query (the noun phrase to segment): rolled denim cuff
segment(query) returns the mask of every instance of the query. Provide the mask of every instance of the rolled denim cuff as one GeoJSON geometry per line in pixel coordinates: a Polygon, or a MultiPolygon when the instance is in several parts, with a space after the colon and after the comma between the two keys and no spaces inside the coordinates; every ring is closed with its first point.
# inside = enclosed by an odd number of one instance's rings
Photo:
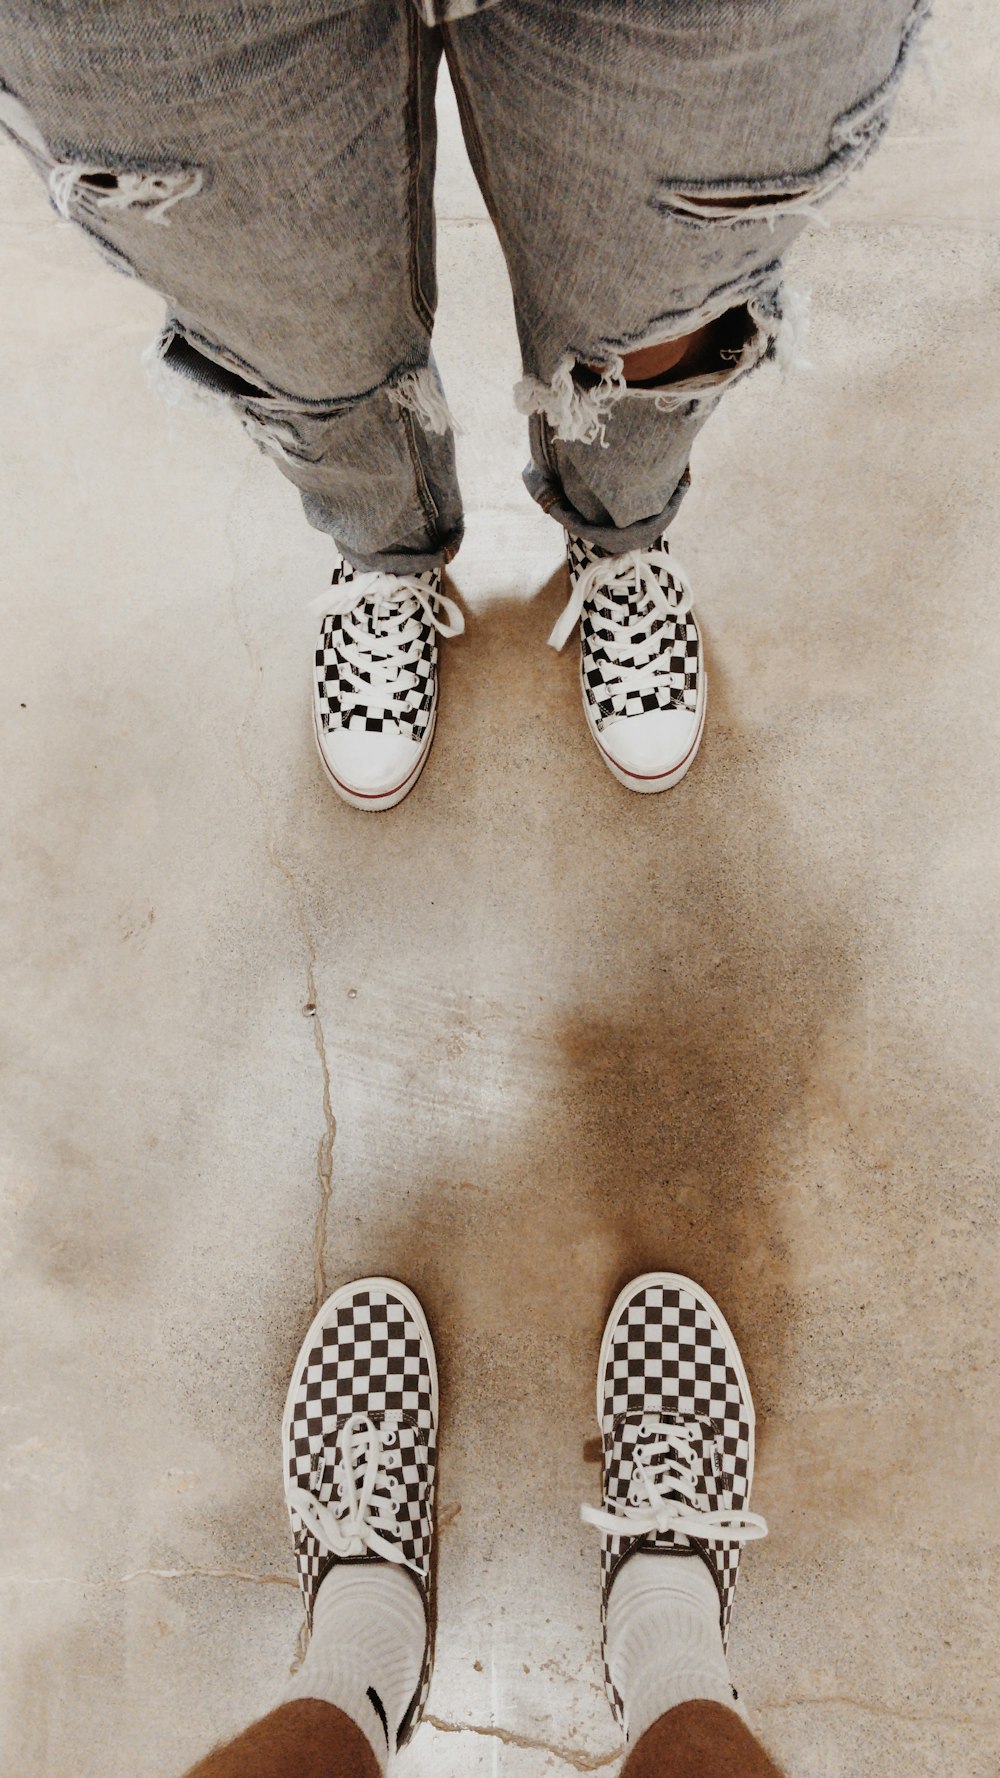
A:
{"type": "Polygon", "coordinates": [[[667,503],[659,513],[622,527],[586,520],[566,499],[564,492],[548,473],[532,462],[524,469],[523,478],[528,491],[545,512],[555,519],[570,533],[614,555],[623,554],[633,549],[651,547],[662,535],[672,521],[690,485],[690,470],[686,468],[667,503]]]}

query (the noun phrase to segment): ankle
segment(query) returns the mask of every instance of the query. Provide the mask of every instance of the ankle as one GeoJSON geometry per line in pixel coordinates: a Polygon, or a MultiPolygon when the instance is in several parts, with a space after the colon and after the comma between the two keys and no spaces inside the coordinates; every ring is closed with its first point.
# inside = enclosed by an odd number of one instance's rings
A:
{"type": "Polygon", "coordinates": [[[395,1751],[399,1729],[419,1684],[427,1636],[426,1616],[422,1596],[409,1570],[381,1562],[336,1565],[323,1581],[316,1596],[311,1638],[304,1661],[286,1689],[284,1700],[318,1698],[338,1707],[358,1726],[384,1772],[389,1755],[395,1751]]]}
{"type": "Polygon", "coordinates": [[[613,1681],[625,1705],[629,1742],[634,1745],[659,1717],[691,1700],[708,1700],[732,1708],[734,1697],[722,1640],[719,1597],[710,1570],[696,1551],[686,1554],[638,1554],[625,1563],[611,1585],[607,1615],[607,1659],[613,1681]]]}

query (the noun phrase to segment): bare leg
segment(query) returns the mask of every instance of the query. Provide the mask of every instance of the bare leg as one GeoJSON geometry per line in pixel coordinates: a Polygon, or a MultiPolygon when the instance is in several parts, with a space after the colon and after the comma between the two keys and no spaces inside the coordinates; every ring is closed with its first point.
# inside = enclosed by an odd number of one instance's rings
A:
{"type": "Polygon", "coordinates": [[[630,1754],[623,1769],[622,1778],[782,1778],[778,1768],[735,1712],[711,1701],[687,1701],[659,1718],[642,1736],[630,1754]]]}
{"type": "Polygon", "coordinates": [[[623,373],[627,382],[633,384],[662,379],[671,371],[691,374],[695,361],[700,358],[714,331],[715,323],[707,323],[692,334],[647,348],[641,348],[625,356],[623,360],[623,373]]]}
{"type": "Polygon", "coordinates": [[[381,1778],[380,1768],[367,1738],[350,1718],[330,1703],[304,1698],[284,1705],[249,1727],[232,1742],[213,1751],[187,1774],[187,1778],[381,1778]]]}

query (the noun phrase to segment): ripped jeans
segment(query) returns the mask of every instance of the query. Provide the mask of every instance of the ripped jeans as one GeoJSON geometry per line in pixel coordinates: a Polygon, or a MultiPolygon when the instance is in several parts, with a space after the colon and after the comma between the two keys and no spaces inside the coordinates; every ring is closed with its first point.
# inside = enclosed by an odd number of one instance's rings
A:
{"type": "Polygon", "coordinates": [[[301,492],[307,516],[358,568],[411,572],[451,558],[461,541],[462,519],[448,412],[429,348],[436,301],[434,237],[435,85],[440,56],[447,55],[473,166],[503,246],[512,282],[524,371],[515,399],[530,419],[529,492],[570,531],[616,553],[649,544],[666,529],[686,489],[692,440],[724,391],[775,350],[782,323],[782,261],[811,209],[858,165],[881,136],[925,0],[509,0],[440,28],[426,27],[411,0],[291,0],[194,8],[174,0],[65,3],[8,0],[0,12],[0,120],[46,178],[54,205],[83,229],[112,263],[165,293],[169,318],[156,350],[165,377],[188,379],[227,404],[301,492]],[[632,389],[623,378],[624,355],[683,336],[722,315],[730,318],[717,359],[697,375],[632,389]]]}

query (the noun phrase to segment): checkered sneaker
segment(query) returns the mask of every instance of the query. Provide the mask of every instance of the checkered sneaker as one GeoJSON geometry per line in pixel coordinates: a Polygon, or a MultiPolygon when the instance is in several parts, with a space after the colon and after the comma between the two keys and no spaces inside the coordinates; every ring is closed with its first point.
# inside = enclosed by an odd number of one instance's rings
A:
{"type": "Polygon", "coordinates": [[[386,1561],[408,1567],[420,1587],[428,1622],[427,1646],[419,1685],[400,1729],[399,1746],[408,1738],[424,1709],[432,1664],[432,1558],[438,1392],[434,1350],[422,1310],[409,1289],[386,1279],[367,1279],[344,1286],[327,1301],[308,1332],[298,1357],[286,1403],[282,1434],[285,1487],[300,1585],[310,1629],[318,1586],[336,1563],[386,1561]]]}
{"type": "Polygon", "coordinates": [[[582,1506],[582,1518],[601,1532],[602,1616],[605,1685],[616,1718],[624,1728],[624,1707],[608,1668],[605,1636],[609,1590],[618,1568],[631,1554],[695,1547],[705,1559],[718,1587],[723,1643],[727,1642],[742,1544],[767,1535],[766,1521],[748,1510],[754,1455],[754,1413],[746,1374],[733,1336],[712,1299],[691,1281],[673,1274],[650,1274],[633,1281],[619,1296],[605,1330],[598,1371],[598,1418],[603,1440],[603,1506],[582,1506]]]}
{"type": "Polygon", "coordinates": [[[335,567],[330,589],[314,607],[321,613],[321,633],[315,656],[315,710],[318,733],[354,728],[370,734],[395,733],[420,744],[432,721],[437,699],[438,637],[461,634],[465,622],[456,604],[441,591],[441,569],[435,568],[410,575],[359,572],[343,559],[335,567]]]}
{"type": "Polygon", "coordinates": [[[561,650],[578,620],[581,627],[581,680],[587,716],[598,732],[625,718],[675,709],[695,714],[703,701],[701,636],[690,604],[690,591],[682,569],[668,553],[665,539],[655,546],[612,557],[579,538],[570,536],[566,547],[572,595],[549,640],[552,646],[561,650]]]}

